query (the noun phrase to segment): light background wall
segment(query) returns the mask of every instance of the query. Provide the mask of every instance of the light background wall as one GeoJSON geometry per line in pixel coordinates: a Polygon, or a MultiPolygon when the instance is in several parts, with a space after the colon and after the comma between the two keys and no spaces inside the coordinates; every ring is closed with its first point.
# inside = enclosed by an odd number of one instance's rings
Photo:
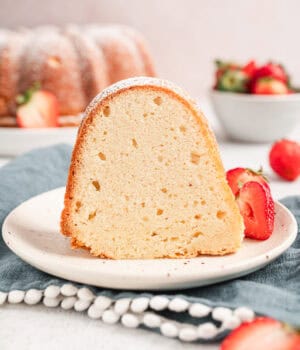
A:
{"type": "Polygon", "coordinates": [[[300,25],[300,0],[294,0],[125,0],[20,0],[0,0],[0,27],[34,26],[44,24],[82,23],[93,22],[108,23],[117,22],[130,25],[135,27],[144,33],[150,43],[160,76],[173,80],[182,85],[196,97],[202,95],[212,83],[213,59],[217,57],[227,59],[246,60],[253,57],[263,61],[271,58],[283,62],[287,66],[294,77],[294,81],[300,83],[300,47],[299,43],[300,25]]]}

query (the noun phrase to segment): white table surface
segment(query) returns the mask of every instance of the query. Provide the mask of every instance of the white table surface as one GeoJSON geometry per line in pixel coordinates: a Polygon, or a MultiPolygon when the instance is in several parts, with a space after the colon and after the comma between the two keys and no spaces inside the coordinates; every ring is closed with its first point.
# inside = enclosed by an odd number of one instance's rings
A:
{"type": "MultiPolygon", "coordinates": [[[[27,306],[22,305],[7,305],[0,308],[0,350],[35,350],[46,349],[65,350],[102,349],[109,350],[128,349],[132,350],[163,349],[177,350],[182,349],[215,350],[219,348],[217,344],[211,345],[188,344],[172,339],[168,339],[152,332],[141,329],[128,329],[118,325],[106,325],[98,320],[91,320],[83,313],[77,313],[73,311],[64,311],[59,308],[51,309],[40,306],[27,306]]],[[[270,180],[273,194],[276,199],[290,195],[300,194],[300,180],[290,183],[281,180],[274,175],[268,165],[268,153],[270,145],[232,143],[225,139],[221,132],[211,111],[207,106],[203,106],[217,135],[221,153],[221,155],[226,169],[239,166],[245,166],[257,169],[261,164],[270,180]]],[[[300,126],[292,133],[291,138],[300,141],[300,126]]],[[[0,158],[0,166],[6,163],[8,159],[0,158]]]]}

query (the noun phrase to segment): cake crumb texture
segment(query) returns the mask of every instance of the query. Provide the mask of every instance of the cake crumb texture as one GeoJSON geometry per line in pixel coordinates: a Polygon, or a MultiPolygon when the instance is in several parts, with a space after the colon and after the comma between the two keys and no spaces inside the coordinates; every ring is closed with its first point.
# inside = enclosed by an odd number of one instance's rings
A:
{"type": "Polygon", "coordinates": [[[214,136],[202,114],[192,100],[180,89],[171,83],[157,79],[141,77],[121,81],[106,89],[91,102],[79,131],[72,158],[65,197],[65,206],[62,214],[61,225],[62,233],[72,237],[72,247],[85,247],[94,255],[104,258],[121,259],[178,258],[192,258],[201,254],[222,255],[234,252],[240,247],[243,236],[243,222],[231,191],[226,181],[225,175],[214,136]]]}

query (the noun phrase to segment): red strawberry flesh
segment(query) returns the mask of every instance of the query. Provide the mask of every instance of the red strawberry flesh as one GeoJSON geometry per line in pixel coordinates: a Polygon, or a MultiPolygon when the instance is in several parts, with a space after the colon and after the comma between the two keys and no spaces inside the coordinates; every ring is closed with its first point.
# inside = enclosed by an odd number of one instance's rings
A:
{"type": "Polygon", "coordinates": [[[269,238],[273,231],[274,225],[274,202],[269,191],[264,186],[259,183],[254,181],[251,181],[244,184],[239,193],[237,200],[238,205],[240,209],[241,214],[243,217],[245,228],[245,236],[249,238],[260,240],[264,240],[269,238]]]}
{"type": "Polygon", "coordinates": [[[58,126],[58,105],[56,97],[52,93],[45,91],[41,90],[33,93],[31,99],[25,104],[18,107],[17,114],[17,122],[20,127],[27,128],[33,128],[54,127],[58,126]]]}

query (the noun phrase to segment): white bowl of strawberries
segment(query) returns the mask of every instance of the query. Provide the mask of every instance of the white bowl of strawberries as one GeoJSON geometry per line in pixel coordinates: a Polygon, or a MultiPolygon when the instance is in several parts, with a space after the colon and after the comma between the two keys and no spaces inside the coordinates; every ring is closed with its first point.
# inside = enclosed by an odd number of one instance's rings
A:
{"type": "Polygon", "coordinates": [[[270,142],[280,138],[285,137],[293,130],[300,119],[300,93],[297,93],[297,89],[293,88],[290,83],[289,77],[284,68],[280,64],[269,63],[263,66],[258,67],[254,60],[243,66],[217,61],[216,81],[213,89],[211,95],[212,102],[217,115],[228,136],[235,140],[250,142],[270,142]]]}

